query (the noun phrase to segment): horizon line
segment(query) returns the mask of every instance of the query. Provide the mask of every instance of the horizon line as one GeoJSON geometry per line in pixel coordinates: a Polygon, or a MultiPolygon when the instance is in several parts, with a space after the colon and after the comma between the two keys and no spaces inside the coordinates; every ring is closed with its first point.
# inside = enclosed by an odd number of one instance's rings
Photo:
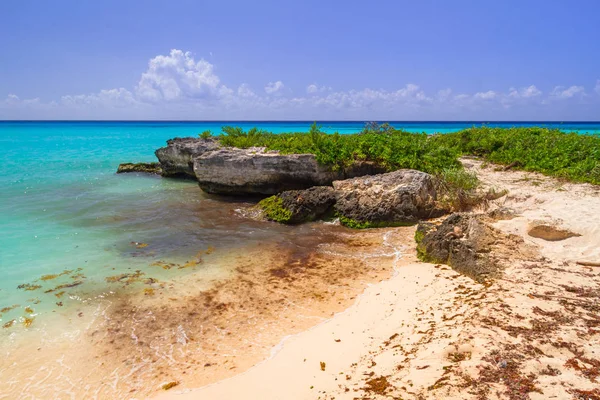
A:
{"type": "Polygon", "coordinates": [[[319,120],[263,120],[259,119],[255,120],[238,119],[224,120],[190,120],[184,119],[180,120],[174,119],[155,120],[137,119],[114,120],[110,119],[8,119],[6,120],[0,120],[0,123],[15,122],[156,122],[178,122],[195,123],[218,122],[247,122],[270,123],[310,123],[314,122],[357,123],[375,122],[382,123],[485,123],[579,123],[593,123],[600,124],[600,120],[596,121],[592,120],[366,120],[329,120],[325,119],[319,120]]]}

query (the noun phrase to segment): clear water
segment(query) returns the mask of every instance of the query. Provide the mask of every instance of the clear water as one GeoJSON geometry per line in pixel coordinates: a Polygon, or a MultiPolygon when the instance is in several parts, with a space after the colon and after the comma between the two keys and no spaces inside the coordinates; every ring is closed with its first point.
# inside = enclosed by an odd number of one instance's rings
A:
{"type": "MultiPolygon", "coordinates": [[[[207,129],[217,134],[223,125],[236,125],[247,129],[254,126],[274,132],[307,131],[312,122],[0,122],[0,188],[0,274],[0,309],[18,304],[19,308],[1,313],[1,323],[23,315],[23,308],[35,302],[37,311],[55,305],[54,292],[48,294],[43,292],[67,281],[75,273],[47,281],[38,281],[41,276],[80,268],[85,277],[83,286],[98,293],[111,289],[105,279],[109,275],[140,269],[157,260],[184,261],[203,248],[214,247],[219,252],[245,243],[281,237],[286,228],[263,227],[241,219],[232,218],[237,203],[223,203],[202,193],[193,182],[184,182],[139,175],[116,175],[115,170],[120,162],[155,161],[154,150],[164,145],[167,138],[193,136],[207,129]],[[41,285],[40,289],[29,291],[17,287],[27,283],[41,285]],[[135,243],[145,243],[148,247],[140,248],[135,243]]],[[[472,122],[391,122],[396,127],[418,132],[448,132],[479,124],[472,122]]],[[[495,126],[543,125],[572,131],[600,133],[600,123],[524,123],[504,122],[488,124],[495,126]]],[[[323,122],[319,124],[328,132],[352,133],[361,130],[363,122],[323,122]]]]}

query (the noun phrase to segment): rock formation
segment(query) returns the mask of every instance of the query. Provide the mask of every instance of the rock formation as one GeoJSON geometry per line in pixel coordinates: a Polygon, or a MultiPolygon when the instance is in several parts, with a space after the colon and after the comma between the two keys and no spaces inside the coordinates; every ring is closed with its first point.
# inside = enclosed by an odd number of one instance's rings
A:
{"type": "Polygon", "coordinates": [[[162,170],[162,175],[166,177],[180,177],[195,178],[193,163],[194,158],[208,151],[219,149],[221,147],[217,140],[212,138],[207,139],[193,138],[175,138],[167,141],[167,146],[156,150],[155,154],[161,164],[162,170]]]}
{"type": "Polygon", "coordinates": [[[124,163],[120,164],[118,168],[117,173],[123,173],[138,172],[156,174],[162,174],[162,171],[160,163],[154,162],[152,163],[124,163]]]}
{"type": "Polygon", "coordinates": [[[333,182],[336,198],[335,209],[342,221],[350,225],[355,222],[359,224],[367,224],[371,226],[384,225],[394,225],[408,223],[416,223],[419,219],[431,217],[435,205],[436,193],[434,182],[432,176],[426,173],[414,170],[403,169],[388,173],[333,182]]]}

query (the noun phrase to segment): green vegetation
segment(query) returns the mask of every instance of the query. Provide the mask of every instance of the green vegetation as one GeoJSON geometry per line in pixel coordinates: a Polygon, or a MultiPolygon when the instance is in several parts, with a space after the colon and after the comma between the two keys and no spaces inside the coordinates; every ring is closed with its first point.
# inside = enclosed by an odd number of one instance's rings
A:
{"type": "Polygon", "coordinates": [[[467,129],[459,132],[432,137],[431,141],[439,146],[461,154],[477,156],[490,162],[508,165],[515,168],[536,172],[573,181],[600,184],[600,136],[569,133],[539,127],[506,129],[498,128],[481,127],[467,129]]]}
{"type": "Polygon", "coordinates": [[[283,204],[282,199],[276,196],[271,196],[260,201],[257,206],[262,209],[266,218],[273,221],[281,223],[289,223],[292,216],[292,212],[284,207],[283,204]]]}
{"type": "Polygon", "coordinates": [[[451,150],[428,139],[426,134],[415,134],[399,130],[395,130],[388,125],[368,124],[360,134],[341,135],[337,133],[327,134],[321,131],[317,125],[313,125],[308,133],[293,133],[275,134],[254,128],[246,132],[238,127],[223,127],[223,134],[218,138],[223,145],[240,148],[259,147],[265,147],[271,150],[279,150],[282,154],[303,153],[315,154],[318,162],[325,165],[331,165],[334,170],[346,168],[355,162],[366,161],[374,162],[390,171],[402,168],[418,169],[426,172],[435,173],[451,167],[460,168],[457,150],[451,150]]]}
{"type": "MultiPolygon", "coordinates": [[[[451,192],[457,188],[462,190],[459,196],[447,200],[453,205],[464,205],[469,203],[469,197],[464,193],[472,193],[477,184],[476,176],[463,172],[458,158],[463,155],[477,156],[487,161],[529,171],[533,171],[573,181],[600,184],[600,136],[569,133],[539,127],[521,128],[505,128],[475,127],[452,133],[429,136],[395,129],[387,124],[368,123],[360,133],[343,135],[323,133],[315,122],[309,132],[276,134],[254,128],[246,131],[238,127],[224,127],[221,135],[217,136],[222,145],[241,148],[262,147],[285,154],[298,153],[313,153],[319,162],[336,170],[346,168],[356,162],[366,161],[375,163],[390,171],[402,168],[411,168],[434,174],[443,182],[442,188],[451,192]]],[[[201,137],[209,137],[211,132],[204,132],[201,137]]]]}
{"type": "Polygon", "coordinates": [[[358,221],[351,218],[346,217],[342,215],[338,214],[337,216],[341,225],[354,229],[359,229],[380,228],[385,227],[406,226],[410,226],[415,224],[413,223],[392,222],[386,221],[377,222],[369,221],[358,221]]]}

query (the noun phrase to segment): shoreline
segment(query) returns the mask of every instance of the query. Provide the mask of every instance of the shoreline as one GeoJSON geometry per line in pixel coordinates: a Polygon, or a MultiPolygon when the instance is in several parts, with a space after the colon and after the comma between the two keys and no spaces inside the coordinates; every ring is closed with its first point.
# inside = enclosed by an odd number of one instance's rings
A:
{"type": "Polygon", "coordinates": [[[516,218],[498,220],[493,225],[504,234],[515,237],[521,244],[504,256],[504,275],[489,286],[479,284],[445,266],[416,262],[413,246],[403,255],[397,275],[367,287],[352,305],[332,318],[281,342],[275,354],[234,377],[195,389],[182,391],[175,388],[160,394],[155,398],[169,400],[200,398],[211,399],[338,399],[431,398],[448,399],[513,398],[510,393],[522,391],[523,398],[538,400],[550,397],[560,399],[585,398],[597,395],[596,369],[600,363],[600,311],[594,303],[593,293],[600,294],[600,269],[576,264],[578,260],[600,260],[600,236],[591,216],[600,212],[600,190],[597,186],[562,182],[539,174],[517,171],[496,171],[476,160],[462,160],[468,168],[476,171],[486,185],[509,189],[508,195],[491,206],[517,209],[516,218]],[[571,230],[580,235],[563,240],[547,240],[530,236],[532,222],[541,220],[553,226],[571,230]],[[396,325],[386,325],[372,315],[387,310],[396,325]],[[363,335],[354,343],[349,332],[363,330],[363,335]],[[394,301],[400,290],[410,297],[399,303],[394,301]],[[418,296],[419,291],[435,293],[430,298],[418,296]],[[413,305],[423,313],[410,313],[413,305]],[[344,343],[353,343],[344,349],[344,343]]]}

